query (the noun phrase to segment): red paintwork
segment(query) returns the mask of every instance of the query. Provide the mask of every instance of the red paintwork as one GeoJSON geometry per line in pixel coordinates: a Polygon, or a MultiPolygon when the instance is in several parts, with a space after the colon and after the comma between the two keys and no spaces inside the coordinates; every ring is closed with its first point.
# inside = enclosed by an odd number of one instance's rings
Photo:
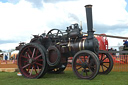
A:
{"type": "MultiPolygon", "coordinates": [[[[103,36],[95,36],[97,39],[99,43],[99,50],[108,50],[108,41],[107,37],[103,36]]],[[[104,35],[106,34],[102,34],[100,35],[104,35]]]]}
{"type": "MultiPolygon", "coordinates": [[[[102,36],[96,36],[94,37],[98,40],[99,44],[99,50],[108,50],[108,41],[107,37],[103,36],[103,35],[107,35],[105,34],[101,34],[102,36]]],[[[69,61],[73,59],[73,57],[70,57],[68,58],[69,62],[73,62],[71,61],[69,61]]]]}

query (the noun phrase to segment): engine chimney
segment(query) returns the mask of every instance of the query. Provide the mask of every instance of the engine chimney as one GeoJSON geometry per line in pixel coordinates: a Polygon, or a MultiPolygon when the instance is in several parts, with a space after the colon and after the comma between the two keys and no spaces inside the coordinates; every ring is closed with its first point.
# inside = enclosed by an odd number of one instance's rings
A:
{"type": "Polygon", "coordinates": [[[87,20],[87,24],[88,32],[87,30],[88,35],[88,39],[90,39],[94,37],[93,25],[92,18],[92,5],[87,5],[85,6],[86,10],[86,14],[87,20]]]}

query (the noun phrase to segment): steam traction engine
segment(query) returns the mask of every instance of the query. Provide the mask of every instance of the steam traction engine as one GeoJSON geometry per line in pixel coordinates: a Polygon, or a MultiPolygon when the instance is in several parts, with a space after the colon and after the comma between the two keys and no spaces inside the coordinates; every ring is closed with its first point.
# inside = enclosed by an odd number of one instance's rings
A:
{"type": "Polygon", "coordinates": [[[78,78],[88,79],[92,79],[95,78],[98,73],[105,74],[109,73],[111,71],[113,64],[113,62],[111,57],[109,54],[105,54],[103,53],[99,54],[99,45],[98,41],[94,36],[93,26],[92,21],[92,6],[90,5],[86,5],[86,14],[87,18],[88,36],[83,36],[82,30],[79,26],[78,24],[74,24],[68,27],[67,28],[66,32],[62,32],[58,29],[54,29],[50,30],[47,34],[43,33],[42,35],[34,35],[34,38],[27,44],[21,48],[18,57],[18,66],[20,71],[24,77],[29,78],[39,78],[45,74],[46,73],[61,73],[66,68],[67,64],[68,57],[69,57],[73,56],[72,67],[73,70],[75,74],[78,78]],[[106,64],[108,65],[103,65],[106,64]],[[107,62],[106,60],[107,58],[107,62]]]}

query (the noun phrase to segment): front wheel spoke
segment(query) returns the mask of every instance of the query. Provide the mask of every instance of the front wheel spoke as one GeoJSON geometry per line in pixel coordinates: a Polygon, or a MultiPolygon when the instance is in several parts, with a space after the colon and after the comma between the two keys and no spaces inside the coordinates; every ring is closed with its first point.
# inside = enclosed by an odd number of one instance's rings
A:
{"type": "Polygon", "coordinates": [[[102,62],[105,63],[111,63],[109,62],[102,62]]]}
{"type": "Polygon", "coordinates": [[[94,68],[94,66],[90,66],[90,68],[94,68]]]}
{"type": "Polygon", "coordinates": [[[84,75],[84,72],[82,68],[81,74],[84,75]]]}
{"type": "Polygon", "coordinates": [[[96,69],[96,65],[92,65],[91,67],[90,65],[90,69],[96,69]]]}
{"type": "Polygon", "coordinates": [[[89,62],[89,58],[92,56],[89,55],[87,59],[88,63],[89,62]]]}
{"type": "Polygon", "coordinates": [[[107,66],[103,65],[104,67],[109,68],[107,66]]]}
{"type": "Polygon", "coordinates": [[[35,60],[42,56],[41,54],[33,59],[35,59],[35,60]]]}
{"type": "Polygon", "coordinates": [[[101,61],[103,58],[103,54],[101,54],[101,61]]]}
{"type": "Polygon", "coordinates": [[[78,66],[82,66],[82,64],[78,63],[75,64],[78,66]]]}
{"type": "Polygon", "coordinates": [[[88,76],[87,70],[85,69],[86,76],[88,76]]]}
{"type": "Polygon", "coordinates": [[[29,66],[31,64],[28,64],[22,67],[23,69],[29,66]]]}
{"type": "Polygon", "coordinates": [[[103,61],[108,57],[106,57],[101,61],[103,61]]]}
{"type": "Polygon", "coordinates": [[[79,60],[81,61],[82,64],[83,62],[79,56],[79,60]]]}
{"type": "Polygon", "coordinates": [[[84,62],[86,60],[85,57],[86,56],[82,56],[84,57],[84,62]]]}
{"type": "Polygon", "coordinates": [[[82,68],[82,66],[76,69],[77,70],[78,70],[82,68]]]}
{"type": "Polygon", "coordinates": [[[92,74],[94,72],[89,68],[89,70],[92,74]]]}
{"type": "Polygon", "coordinates": [[[104,71],[103,65],[102,64],[101,68],[102,66],[103,73],[104,71]]]}
{"type": "Polygon", "coordinates": [[[85,61],[84,63],[88,66],[88,64],[86,60],[85,61]]]}

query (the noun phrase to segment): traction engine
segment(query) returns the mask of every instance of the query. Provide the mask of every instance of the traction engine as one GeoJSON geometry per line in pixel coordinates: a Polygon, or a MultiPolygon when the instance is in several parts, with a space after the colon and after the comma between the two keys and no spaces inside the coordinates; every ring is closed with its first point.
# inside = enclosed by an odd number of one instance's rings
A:
{"type": "Polygon", "coordinates": [[[56,73],[54,74],[60,73],[64,71],[67,65],[69,56],[70,57],[73,57],[72,64],[72,68],[74,73],[78,78],[87,79],[91,79],[95,78],[98,73],[103,74],[108,74],[111,70],[113,66],[113,62],[111,57],[109,54],[103,53],[99,53],[99,44],[98,40],[94,37],[93,25],[92,20],[92,5],[85,5],[86,9],[87,25],[88,30],[87,32],[88,36],[84,36],[84,35],[82,32],[82,28],[80,28],[78,24],[73,24],[67,28],[65,32],[60,31],[62,30],[56,29],[52,29],[47,33],[48,34],[44,33],[40,35],[34,35],[34,38],[29,41],[31,42],[27,44],[22,47],[18,55],[18,66],[20,71],[25,78],[31,78],[31,79],[35,78],[39,78],[43,76],[47,73],[56,73]]]}

